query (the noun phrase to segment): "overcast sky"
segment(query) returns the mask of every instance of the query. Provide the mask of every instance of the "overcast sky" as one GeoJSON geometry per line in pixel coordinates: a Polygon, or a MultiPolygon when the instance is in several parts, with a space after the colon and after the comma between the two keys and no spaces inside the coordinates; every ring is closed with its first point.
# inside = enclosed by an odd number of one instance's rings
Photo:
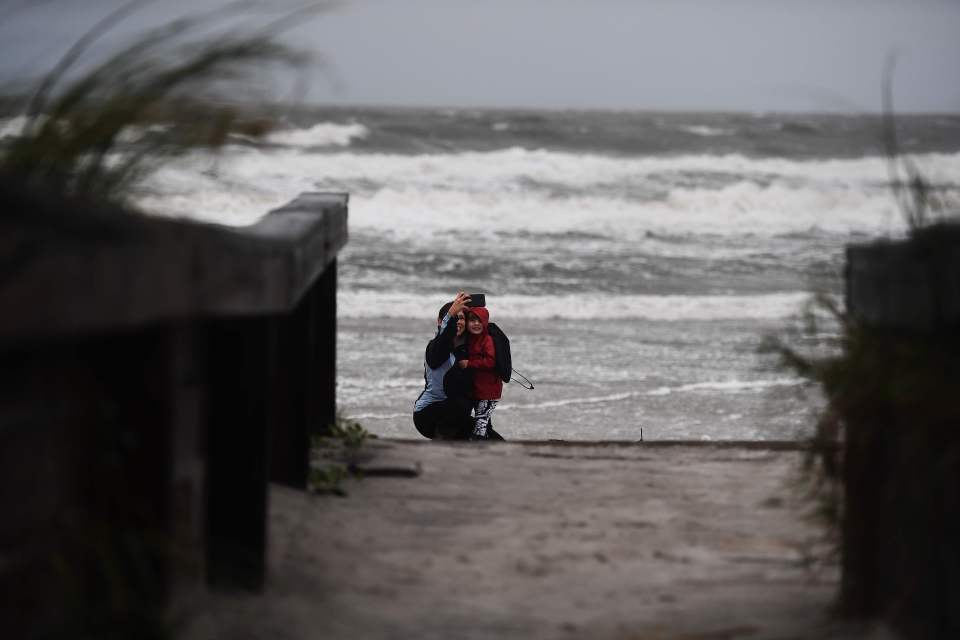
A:
{"type": "MultiPolygon", "coordinates": [[[[299,83],[290,81],[284,96],[302,92],[308,101],[344,104],[769,111],[878,111],[883,61],[890,50],[899,52],[894,94],[898,111],[960,112],[960,0],[364,0],[341,2],[339,8],[303,24],[286,36],[291,42],[324,54],[332,63],[331,71],[322,71],[319,65],[307,71],[299,83]]],[[[0,74],[7,78],[48,66],[78,34],[120,2],[113,0],[0,0],[0,74]]],[[[117,32],[118,38],[147,24],[222,2],[214,0],[163,0],[127,21],[117,32]]]]}

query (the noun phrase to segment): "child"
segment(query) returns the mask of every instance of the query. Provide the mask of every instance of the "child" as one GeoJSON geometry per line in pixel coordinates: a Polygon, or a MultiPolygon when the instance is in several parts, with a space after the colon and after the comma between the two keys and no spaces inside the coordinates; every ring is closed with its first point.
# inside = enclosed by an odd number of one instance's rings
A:
{"type": "Polygon", "coordinates": [[[458,361],[458,367],[472,369],[473,375],[474,421],[473,439],[490,439],[489,429],[492,412],[496,407],[501,396],[503,383],[495,369],[496,355],[493,338],[488,334],[489,313],[485,307],[467,308],[467,335],[468,359],[458,361]]]}

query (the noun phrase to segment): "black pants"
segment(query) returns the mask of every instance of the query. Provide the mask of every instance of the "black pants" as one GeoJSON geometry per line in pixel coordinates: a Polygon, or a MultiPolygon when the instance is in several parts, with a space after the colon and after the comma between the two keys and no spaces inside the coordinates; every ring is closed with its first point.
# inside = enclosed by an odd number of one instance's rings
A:
{"type": "Polygon", "coordinates": [[[420,434],[429,439],[462,440],[467,440],[473,432],[473,420],[470,415],[469,409],[450,399],[433,403],[421,410],[413,413],[413,420],[416,428],[420,434]]]}

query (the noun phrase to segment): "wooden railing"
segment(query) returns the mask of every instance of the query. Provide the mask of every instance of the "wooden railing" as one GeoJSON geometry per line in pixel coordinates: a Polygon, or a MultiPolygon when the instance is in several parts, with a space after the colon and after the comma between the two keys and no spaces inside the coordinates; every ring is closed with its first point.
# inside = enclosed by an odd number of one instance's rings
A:
{"type": "Polygon", "coordinates": [[[265,583],[268,481],[305,489],[309,473],[309,437],[335,421],[336,257],[347,238],[347,196],[306,193],[249,227],[237,228],[136,215],[128,212],[39,199],[7,189],[2,195],[7,210],[0,215],[0,496],[0,591],[17,595],[9,602],[18,620],[9,629],[27,628],[53,611],[65,611],[95,597],[104,567],[90,560],[99,553],[120,553],[114,542],[132,537],[143,547],[114,559],[120,567],[141,561],[151,568],[150,602],[167,602],[172,591],[207,584],[258,589],[265,583]]]}
{"type": "Polygon", "coordinates": [[[905,638],[960,638],[960,400],[960,224],[947,224],[919,231],[907,240],[850,247],[847,252],[847,308],[857,327],[847,358],[840,408],[846,429],[843,456],[844,502],[841,605],[849,615],[888,618],[905,638]]]}

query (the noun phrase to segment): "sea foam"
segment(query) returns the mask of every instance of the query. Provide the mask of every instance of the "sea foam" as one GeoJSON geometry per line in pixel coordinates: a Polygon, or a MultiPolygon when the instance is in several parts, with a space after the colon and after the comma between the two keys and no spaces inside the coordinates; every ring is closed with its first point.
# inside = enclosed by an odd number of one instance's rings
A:
{"type": "MultiPolygon", "coordinates": [[[[152,196],[144,205],[146,209],[238,224],[248,223],[303,191],[329,190],[351,192],[351,229],[387,229],[401,237],[422,238],[455,231],[489,232],[526,230],[534,233],[584,231],[630,240],[652,233],[672,234],[779,235],[817,230],[841,234],[859,233],[884,234],[903,230],[888,184],[885,158],[794,160],[739,156],[619,157],[510,149],[488,152],[410,155],[344,152],[305,152],[301,149],[255,149],[231,147],[218,162],[215,180],[204,174],[204,162],[180,163],[156,174],[148,184],[152,196]]],[[[915,158],[931,181],[959,190],[950,177],[960,174],[960,154],[926,154],[915,158]]],[[[362,134],[359,129],[340,130],[340,142],[362,134]]],[[[290,133],[298,141],[305,131],[290,133]]]]}
{"type": "Polygon", "coordinates": [[[29,119],[25,116],[16,116],[16,117],[0,119],[0,139],[7,137],[17,137],[22,135],[24,127],[25,127],[29,119]]]}
{"type": "Polygon", "coordinates": [[[369,129],[360,123],[345,124],[325,122],[317,124],[305,129],[285,129],[272,132],[266,136],[266,141],[273,144],[297,147],[348,147],[354,139],[361,139],[369,136],[369,129]]]}
{"type": "MultiPolygon", "coordinates": [[[[759,295],[609,295],[587,294],[548,296],[516,295],[490,296],[488,305],[493,318],[595,320],[642,319],[668,321],[679,320],[778,319],[791,317],[799,312],[811,296],[806,291],[759,295]]],[[[345,318],[429,318],[436,313],[437,306],[450,297],[449,292],[438,292],[433,294],[411,293],[388,293],[369,291],[340,291],[338,295],[338,316],[345,318]]]]}

